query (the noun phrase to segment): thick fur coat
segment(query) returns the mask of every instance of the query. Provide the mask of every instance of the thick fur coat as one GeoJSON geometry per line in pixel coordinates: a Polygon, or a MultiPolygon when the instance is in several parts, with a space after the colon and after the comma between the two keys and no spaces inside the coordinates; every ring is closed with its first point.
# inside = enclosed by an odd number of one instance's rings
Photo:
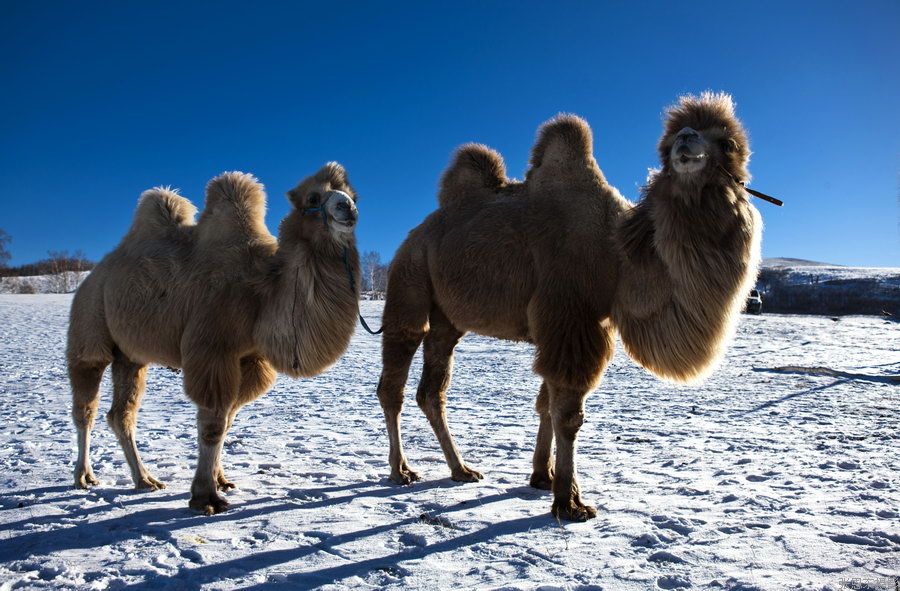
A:
{"type": "Polygon", "coordinates": [[[483,145],[469,144],[459,148],[441,182],[437,210],[409,234],[392,263],[384,312],[383,371],[378,389],[390,436],[391,479],[405,484],[419,477],[407,464],[400,439],[400,412],[410,359],[424,339],[424,367],[416,398],[439,439],[454,480],[477,480],[482,476],[464,464],[449,431],[444,410],[455,344],[468,331],[504,339],[528,341],[536,346],[534,369],[544,380],[536,405],[541,420],[535,452],[532,485],[554,490],[553,513],[569,519],[590,519],[596,511],[582,502],[574,473],[574,441],[583,419],[583,399],[597,384],[613,353],[614,330],[620,331],[628,353],[650,371],[668,380],[689,381],[705,375],[720,357],[746,293],[755,278],[759,252],[759,220],[745,193],[722,169],[739,179],[747,179],[748,142],[727,95],[686,97],[669,110],[659,147],[663,168],[650,179],[640,204],[632,205],[607,183],[593,156],[593,138],[587,123],[575,116],[561,115],[540,128],[524,183],[508,180],[501,156],[483,145]],[[669,158],[681,136],[693,138],[707,150],[700,155],[677,153],[693,159],[687,167],[703,167],[699,173],[677,174],[669,158]],[[557,450],[555,464],[551,448],[555,438],[557,450]]]}

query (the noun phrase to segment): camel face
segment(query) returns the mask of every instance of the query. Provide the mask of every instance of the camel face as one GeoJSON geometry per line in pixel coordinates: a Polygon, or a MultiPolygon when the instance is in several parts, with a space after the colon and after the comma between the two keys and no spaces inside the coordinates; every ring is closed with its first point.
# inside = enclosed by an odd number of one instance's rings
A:
{"type": "Polygon", "coordinates": [[[314,175],[305,179],[288,193],[288,198],[300,215],[300,232],[307,238],[327,238],[344,245],[351,238],[358,219],[358,211],[355,203],[356,195],[346,176],[344,169],[338,163],[328,163],[314,175]]]}
{"type": "Polygon", "coordinates": [[[705,93],[698,97],[683,97],[677,105],[668,109],[664,132],[658,147],[664,170],[673,172],[676,179],[691,186],[722,176],[721,170],[725,169],[731,177],[744,181],[749,180],[748,166],[750,155],[749,143],[745,130],[735,115],[733,102],[730,96],[723,94],[705,93]]]}
{"type": "Polygon", "coordinates": [[[703,135],[690,127],[685,127],[677,133],[670,152],[670,157],[674,171],[679,174],[692,174],[704,169],[708,163],[710,144],[703,135]]]}
{"type": "Polygon", "coordinates": [[[352,198],[346,193],[342,191],[330,191],[325,194],[323,203],[324,213],[335,233],[340,234],[351,233],[355,227],[358,217],[358,211],[352,198]]]}

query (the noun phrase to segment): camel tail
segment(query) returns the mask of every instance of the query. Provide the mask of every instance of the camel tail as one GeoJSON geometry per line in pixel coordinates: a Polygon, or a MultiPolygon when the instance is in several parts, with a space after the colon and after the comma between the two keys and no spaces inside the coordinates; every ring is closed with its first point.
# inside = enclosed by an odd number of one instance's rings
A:
{"type": "Polygon", "coordinates": [[[579,176],[582,171],[594,177],[599,171],[593,157],[593,140],[591,128],[585,120],[573,114],[560,114],[542,125],[538,131],[536,141],[532,149],[529,171],[526,176],[527,181],[542,183],[547,181],[554,182],[566,181],[579,176]]]}
{"type": "Polygon", "coordinates": [[[197,209],[190,201],[168,187],[156,187],[143,192],[140,196],[130,233],[151,236],[158,235],[174,228],[193,225],[197,209]]]}
{"type": "Polygon", "coordinates": [[[450,165],[441,179],[438,199],[440,208],[447,207],[459,202],[475,193],[487,191],[493,192],[505,185],[507,181],[505,166],[500,154],[488,147],[480,144],[465,144],[457,150],[450,165]]]}

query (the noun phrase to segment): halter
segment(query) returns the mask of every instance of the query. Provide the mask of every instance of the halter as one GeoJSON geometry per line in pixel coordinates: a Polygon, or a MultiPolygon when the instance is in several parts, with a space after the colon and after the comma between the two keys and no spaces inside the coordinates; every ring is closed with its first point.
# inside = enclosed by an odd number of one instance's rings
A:
{"type": "Polygon", "coordinates": [[[764,200],[777,206],[783,206],[783,201],[763,193],[747,187],[744,181],[740,181],[719,163],[718,168],[730,178],[735,183],[741,186],[745,191],[751,195],[764,200]]]}
{"type": "MultiPolygon", "coordinates": [[[[301,216],[318,215],[322,218],[323,227],[328,228],[328,217],[326,211],[326,205],[331,198],[336,192],[331,190],[326,198],[317,205],[303,208],[301,211],[301,216]]],[[[349,249],[344,245],[342,255],[345,268],[347,272],[350,290],[354,297],[358,297],[356,289],[356,283],[349,260],[349,249]]],[[[378,335],[383,331],[383,327],[377,331],[373,331],[362,316],[358,307],[357,311],[359,320],[363,328],[371,335],[378,335]]],[[[296,285],[295,287],[295,302],[296,300],[296,285]]]]}

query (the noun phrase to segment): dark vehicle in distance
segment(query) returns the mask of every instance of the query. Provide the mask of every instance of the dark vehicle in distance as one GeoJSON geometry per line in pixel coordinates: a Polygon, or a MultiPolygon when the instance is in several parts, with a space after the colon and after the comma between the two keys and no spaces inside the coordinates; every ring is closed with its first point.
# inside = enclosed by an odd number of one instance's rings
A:
{"type": "Polygon", "coordinates": [[[746,303],[745,312],[749,314],[761,314],[762,310],[762,298],[758,289],[751,290],[746,303]]]}

